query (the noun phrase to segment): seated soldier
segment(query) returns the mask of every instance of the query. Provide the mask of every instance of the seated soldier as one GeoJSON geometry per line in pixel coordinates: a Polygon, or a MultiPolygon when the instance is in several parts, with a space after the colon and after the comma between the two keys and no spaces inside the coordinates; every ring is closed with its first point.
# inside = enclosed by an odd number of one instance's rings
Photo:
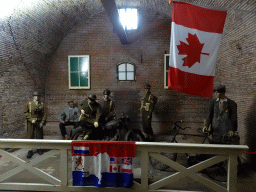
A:
{"type": "MultiPolygon", "coordinates": [[[[103,92],[103,102],[104,102],[101,109],[101,113],[100,122],[103,126],[103,131],[106,127],[105,126],[106,123],[111,121],[112,119],[113,121],[116,116],[115,111],[115,105],[112,99],[110,99],[110,90],[106,89],[103,92]]],[[[104,138],[102,139],[107,141],[111,139],[112,141],[117,140],[117,137],[119,133],[119,128],[118,130],[117,128],[116,133],[113,138],[109,138],[109,134],[103,136],[104,138]]],[[[106,132],[104,131],[104,134],[106,134],[106,132]]]]}
{"type": "Polygon", "coordinates": [[[73,125],[75,129],[76,128],[79,126],[79,122],[78,121],[80,114],[80,112],[77,107],[74,107],[74,103],[73,101],[69,101],[68,103],[69,107],[65,108],[63,111],[60,115],[59,121],[60,121],[59,127],[61,132],[62,137],[66,140],[68,139],[66,130],[66,126],[71,125],[73,125]]]}
{"type": "MultiPolygon", "coordinates": [[[[79,120],[81,124],[81,126],[85,126],[86,124],[93,125],[95,129],[99,127],[99,119],[101,115],[101,105],[95,100],[97,99],[95,94],[93,94],[88,96],[88,99],[86,99],[79,103],[78,108],[80,109],[81,113],[79,120]]],[[[92,133],[93,129],[92,129],[88,131],[84,138],[84,140],[87,140],[90,134],[92,133]]]]}

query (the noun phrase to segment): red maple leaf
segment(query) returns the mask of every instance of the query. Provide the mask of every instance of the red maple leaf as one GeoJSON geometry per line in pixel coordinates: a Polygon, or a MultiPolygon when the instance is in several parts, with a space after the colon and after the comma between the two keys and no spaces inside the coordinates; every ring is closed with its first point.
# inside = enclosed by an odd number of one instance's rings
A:
{"type": "Polygon", "coordinates": [[[210,54],[206,53],[203,53],[201,52],[203,48],[204,44],[205,43],[201,44],[196,34],[192,35],[193,34],[188,33],[188,38],[186,38],[188,44],[184,43],[185,42],[180,41],[180,45],[177,45],[177,47],[179,51],[178,55],[186,55],[188,56],[182,59],[184,62],[182,66],[188,66],[189,68],[193,66],[196,62],[199,62],[200,64],[200,60],[201,54],[208,55],[210,54]]]}

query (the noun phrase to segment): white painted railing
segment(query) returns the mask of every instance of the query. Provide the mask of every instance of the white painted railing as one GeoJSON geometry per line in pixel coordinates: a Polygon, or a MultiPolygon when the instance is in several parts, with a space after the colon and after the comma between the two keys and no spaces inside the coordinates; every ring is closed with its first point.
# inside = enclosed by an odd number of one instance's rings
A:
{"type": "Polygon", "coordinates": [[[85,191],[89,192],[126,191],[128,192],[133,191],[151,192],[174,191],[172,190],[162,190],[158,188],[168,185],[186,176],[218,192],[236,192],[237,176],[237,155],[241,154],[248,149],[248,146],[242,145],[221,145],[199,144],[169,143],[136,142],[136,154],[141,156],[141,184],[134,181],[134,185],[133,188],[126,189],[122,188],[106,188],[82,187],[72,186],[72,181],[70,177],[71,170],[67,169],[70,163],[70,158],[71,141],[57,140],[34,140],[12,139],[0,139],[1,144],[0,149],[1,161],[12,161],[18,166],[0,175],[0,190],[45,191],[85,191]],[[228,160],[228,172],[227,189],[206,178],[197,173],[204,169],[224,160],[228,160]],[[188,168],[187,168],[159,154],[159,152],[174,153],[189,153],[212,154],[218,155],[188,168]],[[149,155],[163,162],[179,172],[153,183],[149,185],[148,181],[149,155]],[[30,160],[18,157],[4,150],[4,148],[17,148],[22,149],[34,148],[51,149],[43,155],[30,160]],[[59,156],[59,177],[57,178],[34,166],[55,155],[59,156]],[[22,175],[18,174],[25,170],[40,177],[43,182],[37,183],[30,183],[26,180],[27,174],[22,175]],[[23,182],[6,182],[11,179],[18,175],[23,182]]]}

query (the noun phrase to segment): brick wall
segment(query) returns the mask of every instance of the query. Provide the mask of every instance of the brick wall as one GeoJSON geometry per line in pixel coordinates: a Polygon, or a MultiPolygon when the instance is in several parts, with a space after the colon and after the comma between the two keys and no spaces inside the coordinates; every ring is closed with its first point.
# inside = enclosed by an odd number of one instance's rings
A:
{"type": "MultiPolygon", "coordinates": [[[[61,1],[48,0],[39,1],[32,5],[26,7],[23,1],[9,16],[0,19],[0,71],[0,137],[21,137],[17,130],[23,130],[24,125],[23,108],[25,102],[31,99],[31,94],[35,89],[42,90],[45,95],[45,100],[49,109],[49,121],[56,121],[61,109],[66,106],[66,101],[72,99],[78,102],[85,98],[89,93],[96,93],[100,99],[104,88],[109,88],[112,92],[112,96],[116,103],[117,113],[124,112],[130,115],[134,126],[141,128],[141,119],[139,111],[140,101],[144,94],[141,88],[146,83],[151,83],[153,93],[159,97],[157,106],[153,116],[153,126],[155,133],[170,133],[172,121],[184,119],[183,126],[201,127],[206,114],[209,99],[190,96],[170,90],[163,89],[163,70],[164,54],[169,52],[171,12],[171,5],[167,5],[167,1],[149,1],[145,0],[127,1],[116,1],[118,6],[126,5],[131,6],[139,6],[142,18],[138,32],[127,34],[132,43],[128,45],[121,45],[119,40],[113,32],[112,27],[99,1],[87,0],[86,2],[65,0],[61,1]],[[68,63],[67,56],[74,55],[90,54],[91,70],[91,90],[68,90],[68,63]],[[136,82],[116,82],[116,65],[124,61],[134,63],[136,67],[136,82]]],[[[239,130],[242,144],[248,144],[252,151],[256,151],[255,135],[256,118],[255,79],[255,13],[256,1],[246,0],[225,0],[221,1],[197,0],[188,2],[204,5],[219,7],[228,9],[228,14],[221,43],[221,48],[217,62],[215,84],[222,83],[227,86],[227,96],[238,103],[238,116],[239,130]],[[241,49],[236,48],[237,41],[240,45],[241,49]]]]}
{"type": "Polygon", "coordinates": [[[255,12],[245,11],[241,11],[248,4],[244,4],[237,10],[229,10],[227,17],[221,44],[216,72],[215,82],[226,84],[227,90],[227,96],[237,102],[238,108],[238,129],[241,139],[241,143],[249,146],[251,151],[256,151],[256,144],[255,140],[256,136],[256,64],[256,54],[255,50],[256,42],[255,35],[256,37],[256,16],[255,12]],[[237,43],[240,44],[241,49],[237,48],[237,43]]]}
{"type": "Polygon", "coordinates": [[[158,102],[153,116],[152,125],[155,133],[170,133],[173,121],[182,119],[184,121],[183,126],[190,125],[194,128],[202,127],[203,120],[209,99],[191,96],[164,89],[164,54],[169,52],[170,40],[171,18],[159,14],[151,10],[140,10],[142,20],[140,20],[140,28],[135,32],[128,32],[128,37],[131,43],[127,45],[122,45],[113,30],[108,18],[104,12],[86,21],[81,23],[68,34],[62,42],[53,56],[50,64],[46,86],[46,100],[48,104],[50,114],[49,121],[57,121],[60,110],[67,106],[66,102],[71,99],[78,102],[85,98],[89,94],[95,93],[102,102],[102,93],[105,88],[109,88],[112,92],[112,97],[116,104],[116,109],[118,116],[122,111],[131,117],[132,126],[141,128],[141,115],[138,109],[140,108],[140,102],[144,95],[144,91],[143,86],[147,83],[152,84],[152,93],[158,96],[158,102]],[[68,83],[68,55],[90,55],[91,90],[69,90],[68,83]],[[135,64],[136,72],[136,81],[132,82],[121,82],[117,81],[116,65],[122,62],[130,62],[135,64]]]}
{"type": "Polygon", "coordinates": [[[0,101],[1,99],[0,108],[0,137],[15,137],[13,138],[25,137],[24,126],[24,117],[23,113],[24,103],[32,99],[32,94],[34,90],[39,90],[44,94],[46,75],[46,71],[48,67],[48,61],[63,38],[79,21],[85,19],[91,14],[102,10],[99,3],[94,5],[94,9],[89,11],[88,7],[91,7],[94,1],[87,0],[86,5],[82,5],[80,1],[72,2],[68,0],[61,1],[49,0],[47,1],[39,1],[34,3],[22,1],[12,10],[13,4],[9,5],[6,3],[2,6],[7,6],[5,10],[10,10],[9,14],[5,15],[1,12],[0,19],[0,101]]]}

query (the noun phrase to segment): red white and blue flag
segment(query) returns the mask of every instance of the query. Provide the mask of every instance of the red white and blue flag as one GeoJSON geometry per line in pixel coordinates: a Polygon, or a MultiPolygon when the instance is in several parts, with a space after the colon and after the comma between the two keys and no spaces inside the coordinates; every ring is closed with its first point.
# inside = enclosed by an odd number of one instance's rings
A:
{"type": "Polygon", "coordinates": [[[85,186],[108,187],[120,187],[125,188],[132,187],[133,183],[132,162],[133,158],[135,154],[135,142],[106,142],[84,141],[72,141],[71,145],[72,161],[72,168],[73,186],[85,186]]]}
{"type": "Polygon", "coordinates": [[[186,3],[173,1],[173,7],[172,24],[171,33],[170,58],[168,80],[168,88],[176,91],[198,96],[207,97],[212,97],[212,90],[214,78],[217,55],[219,50],[221,37],[222,35],[227,12],[209,9],[200,7],[186,3]]]}

